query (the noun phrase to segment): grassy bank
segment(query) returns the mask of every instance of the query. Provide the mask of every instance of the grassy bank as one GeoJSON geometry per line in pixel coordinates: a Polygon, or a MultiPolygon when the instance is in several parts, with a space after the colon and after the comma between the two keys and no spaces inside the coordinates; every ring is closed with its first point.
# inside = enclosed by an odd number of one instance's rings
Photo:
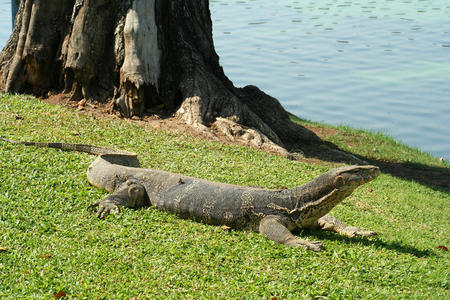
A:
{"type": "MultiPolygon", "coordinates": [[[[148,298],[229,298],[249,296],[271,299],[327,297],[334,298],[449,298],[449,254],[435,247],[450,245],[449,191],[384,174],[361,188],[331,212],[348,223],[380,232],[379,237],[354,239],[316,231],[299,232],[302,237],[323,241],[327,251],[316,253],[282,246],[249,231],[224,231],[220,228],[181,219],[154,209],[124,210],[118,218],[99,220],[85,212],[87,205],[105,197],[106,193],[90,186],[84,172],[95,157],[85,154],[0,143],[0,298],[51,298],[61,290],[69,297],[90,299],[101,298],[109,299],[148,298]]],[[[106,146],[138,153],[143,167],[160,169],[227,183],[274,188],[297,186],[306,182],[330,168],[331,163],[311,164],[289,160],[250,149],[201,140],[182,134],[170,134],[149,129],[127,120],[114,120],[49,105],[31,97],[0,95],[0,135],[19,140],[76,142],[106,146]]],[[[308,123],[308,125],[335,130],[326,138],[349,152],[371,158],[437,166],[448,169],[448,165],[381,135],[308,123]],[[347,139],[363,135],[350,144],[347,139]]]]}

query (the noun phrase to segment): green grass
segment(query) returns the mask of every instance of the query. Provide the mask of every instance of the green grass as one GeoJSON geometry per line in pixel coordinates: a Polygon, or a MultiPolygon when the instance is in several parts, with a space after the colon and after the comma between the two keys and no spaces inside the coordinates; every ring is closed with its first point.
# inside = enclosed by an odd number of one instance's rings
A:
{"type": "MultiPolygon", "coordinates": [[[[90,186],[84,173],[94,157],[86,154],[22,146],[0,142],[0,246],[8,250],[0,252],[0,298],[51,298],[59,291],[64,291],[68,297],[89,299],[168,298],[262,298],[266,299],[337,298],[422,298],[449,299],[449,254],[435,247],[442,245],[450,247],[449,192],[435,187],[430,187],[383,174],[377,179],[360,188],[331,212],[348,223],[380,232],[379,237],[354,239],[317,231],[305,231],[298,234],[305,238],[323,240],[327,251],[315,253],[279,245],[252,232],[240,231],[224,232],[221,228],[183,220],[155,209],[123,210],[119,217],[100,221],[86,212],[87,205],[105,197],[106,193],[90,186]]],[[[272,188],[291,187],[305,183],[330,168],[327,164],[309,165],[246,148],[205,141],[182,134],[170,134],[145,128],[127,120],[114,120],[76,112],[57,106],[48,105],[32,97],[0,95],[0,135],[19,140],[76,142],[107,146],[138,153],[143,166],[229,183],[272,188]]],[[[396,153],[406,151],[402,157],[421,164],[439,164],[436,159],[376,134],[367,133],[367,139],[347,150],[357,154],[376,145],[389,144],[386,155],[384,146],[371,156],[394,160],[396,153]]],[[[338,129],[341,135],[352,133],[352,129],[338,129]]]]}
{"type": "Polygon", "coordinates": [[[292,119],[304,126],[311,128],[320,128],[324,131],[329,131],[325,139],[339,147],[340,149],[361,157],[369,159],[391,161],[398,162],[407,165],[419,167],[424,166],[441,168],[444,167],[450,173],[450,164],[446,161],[441,162],[439,159],[429,154],[408,146],[382,133],[372,132],[365,130],[356,129],[345,126],[335,126],[304,120],[292,115],[292,119]]]}

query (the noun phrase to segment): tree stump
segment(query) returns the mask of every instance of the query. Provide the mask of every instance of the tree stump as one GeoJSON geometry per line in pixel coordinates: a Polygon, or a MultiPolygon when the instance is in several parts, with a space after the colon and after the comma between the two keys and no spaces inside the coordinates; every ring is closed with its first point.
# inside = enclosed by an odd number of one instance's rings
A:
{"type": "Polygon", "coordinates": [[[210,135],[221,134],[236,142],[287,156],[286,146],[320,142],[319,138],[312,132],[290,120],[289,113],[285,111],[278,101],[253,86],[236,88],[224,73],[214,48],[210,13],[209,0],[22,0],[13,32],[6,46],[0,54],[0,89],[5,92],[41,95],[63,93],[70,94],[71,99],[104,102],[110,101],[123,117],[129,117],[144,114],[147,109],[158,107],[179,118],[197,130],[210,135]]]}

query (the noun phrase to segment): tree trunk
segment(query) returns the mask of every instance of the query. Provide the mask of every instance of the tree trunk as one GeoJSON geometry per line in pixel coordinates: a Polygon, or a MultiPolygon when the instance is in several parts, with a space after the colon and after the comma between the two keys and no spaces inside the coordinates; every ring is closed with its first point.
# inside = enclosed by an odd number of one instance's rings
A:
{"type": "Polygon", "coordinates": [[[22,0],[16,20],[15,28],[6,46],[0,54],[0,89],[6,92],[32,93],[42,95],[49,93],[69,93],[72,100],[111,101],[124,117],[144,114],[147,110],[157,107],[184,120],[187,124],[209,135],[223,135],[234,141],[288,156],[285,146],[309,142],[320,142],[319,138],[312,132],[290,121],[289,115],[276,100],[253,86],[236,89],[224,74],[215,51],[212,36],[212,27],[208,0],[22,0]]]}

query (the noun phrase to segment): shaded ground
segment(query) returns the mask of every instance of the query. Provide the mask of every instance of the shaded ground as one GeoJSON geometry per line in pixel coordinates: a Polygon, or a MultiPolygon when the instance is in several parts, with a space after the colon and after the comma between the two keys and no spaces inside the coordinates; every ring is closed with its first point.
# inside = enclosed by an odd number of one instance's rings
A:
{"type": "MultiPolygon", "coordinates": [[[[450,192],[450,169],[443,167],[433,166],[429,166],[421,164],[406,163],[376,159],[350,154],[373,165],[379,166],[383,173],[388,173],[394,176],[405,179],[415,181],[428,186],[436,186],[445,188],[446,190],[450,192]]],[[[313,157],[321,162],[327,161],[328,162],[343,163],[341,162],[352,163],[351,158],[346,157],[345,153],[349,154],[334,144],[329,142],[325,142],[325,145],[303,148],[306,157],[313,157]]],[[[304,126],[316,133],[320,137],[325,140],[328,137],[338,134],[340,132],[333,128],[306,126],[304,126]]],[[[350,146],[354,146],[354,140],[359,136],[352,135],[348,135],[349,137],[347,144],[350,146]]]]}
{"type": "MultiPolygon", "coordinates": [[[[405,179],[418,182],[431,187],[443,188],[446,192],[450,193],[450,169],[445,167],[431,166],[420,164],[410,164],[398,162],[375,159],[356,155],[343,150],[333,143],[325,141],[323,144],[311,145],[307,146],[301,145],[289,149],[297,160],[313,164],[339,165],[343,163],[358,164],[366,162],[380,167],[383,173],[388,173],[394,176],[405,179]]],[[[141,118],[133,117],[132,120],[142,126],[147,126],[154,129],[180,133],[185,133],[203,138],[216,140],[228,144],[241,144],[232,140],[227,136],[219,134],[216,136],[204,135],[188,126],[181,120],[170,115],[164,110],[154,110],[152,111],[147,111],[145,116],[141,118]]],[[[42,100],[48,103],[62,105],[81,112],[86,111],[105,117],[116,118],[120,118],[119,114],[113,111],[111,105],[97,103],[93,104],[88,102],[83,101],[77,102],[69,100],[69,95],[59,94],[42,100]]],[[[324,140],[340,133],[338,129],[333,128],[303,125],[315,133],[324,140]]],[[[349,138],[344,141],[348,146],[355,146],[354,141],[358,136],[352,135],[348,135],[349,138]]]]}

